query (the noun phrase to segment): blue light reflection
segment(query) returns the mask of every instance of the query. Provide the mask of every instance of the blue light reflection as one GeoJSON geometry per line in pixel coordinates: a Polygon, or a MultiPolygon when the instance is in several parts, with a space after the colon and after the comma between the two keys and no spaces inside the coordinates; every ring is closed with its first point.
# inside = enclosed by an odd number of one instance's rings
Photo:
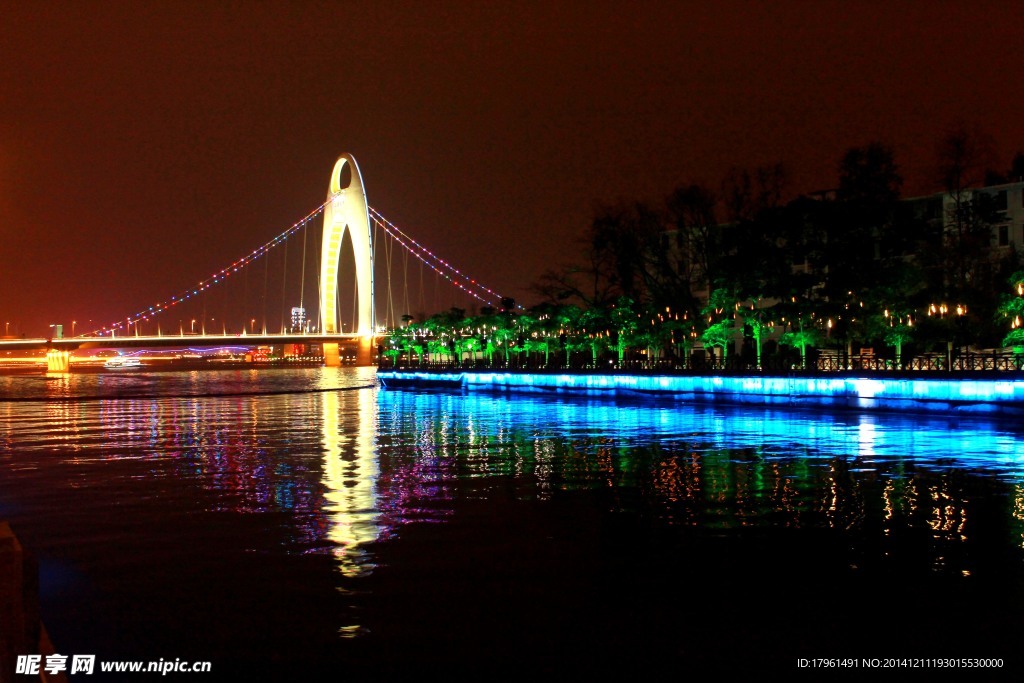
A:
{"type": "MultiPolygon", "coordinates": [[[[909,464],[939,470],[958,468],[982,471],[1015,482],[1024,481],[1024,436],[1011,422],[972,417],[949,417],[844,411],[835,412],[680,403],[662,399],[638,400],[584,397],[570,398],[524,394],[510,398],[486,393],[459,394],[387,390],[379,392],[382,419],[402,413],[429,416],[429,422],[420,426],[420,441],[433,441],[430,435],[462,430],[479,440],[485,437],[493,439],[511,431],[528,434],[533,441],[556,435],[572,439],[602,438],[631,445],[685,443],[700,449],[756,449],[766,458],[835,458],[856,461],[857,468],[892,473],[909,464]]],[[[438,445],[451,442],[448,438],[438,440],[438,445]]]]}

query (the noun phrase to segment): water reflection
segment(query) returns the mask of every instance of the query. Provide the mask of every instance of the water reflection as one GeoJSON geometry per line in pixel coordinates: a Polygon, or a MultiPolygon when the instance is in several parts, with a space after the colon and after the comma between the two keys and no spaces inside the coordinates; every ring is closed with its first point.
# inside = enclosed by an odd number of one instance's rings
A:
{"type": "Polygon", "coordinates": [[[381,535],[378,525],[379,509],[377,493],[378,467],[375,449],[376,401],[372,391],[363,391],[341,394],[332,392],[321,395],[323,448],[323,482],[325,506],[328,522],[326,537],[335,544],[334,553],[342,573],[348,576],[356,576],[372,568],[372,561],[365,552],[364,545],[376,540],[381,535]],[[342,410],[342,401],[356,400],[356,411],[342,410]]]}
{"type": "MultiPolygon", "coordinates": [[[[141,398],[0,403],[0,452],[20,469],[45,468],[46,476],[88,486],[105,477],[145,477],[207,492],[201,499],[209,511],[288,514],[289,543],[296,552],[332,552],[343,575],[358,576],[374,566],[369,545],[390,538],[404,523],[445,521],[451,515],[463,481],[509,481],[520,497],[545,501],[558,491],[608,490],[614,493],[613,506],[647,511],[666,524],[726,529],[767,526],[875,529],[884,540],[909,529],[926,530],[936,546],[935,565],[945,563],[943,548],[967,542],[980,526],[977,498],[999,501],[1003,530],[1024,548],[1024,447],[1020,431],[1007,422],[874,414],[772,411],[660,403],[341,389],[360,386],[371,378],[360,370],[341,377],[324,369],[270,379],[272,389],[293,386],[298,393],[249,394],[265,380],[251,372],[200,377],[200,372],[142,379],[159,383],[172,395],[141,398]],[[118,469],[141,460],[145,471],[118,469]],[[189,391],[202,383],[207,395],[191,396],[189,391]]],[[[96,392],[107,379],[70,377],[33,385],[45,392],[96,392]]],[[[488,496],[486,485],[470,495],[488,496]]]]}
{"type": "Polygon", "coordinates": [[[929,536],[929,561],[934,570],[969,572],[971,561],[962,546],[976,536],[992,533],[993,506],[1015,545],[1022,548],[1021,497],[1024,486],[1024,446],[1021,435],[1007,423],[851,413],[787,412],[662,404],[406,392],[389,390],[379,392],[382,472],[411,471],[420,486],[433,482],[434,488],[416,493],[422,504],[437,508],[451,492],[454,479],[510,477],[522,498],[546,498],[554,491],[605,490],[614,493],[613,505],[654,515],[665,524],[734,531],[743,528],[830,528],[860,533],[881,544],[882,558],[902,551],[897,546],[909,536],[929,536]]]}
{"type": "Polygon", "coordinates": [[[688,444],[701,451],[727,449],[743,453],[750,451],[765,459],[804,457],[813,460],[836,457],[851,461],[858,470],[886,472],[895,476],[908,464],[936,470],[975,469],[1011,482],[1024,482],[1024,453],[1021,433],[1009,422],[930,417],[848,413],[767,411],[693,405],[628,403],[604,401],[540,399],[522,396],[511,398],[481,395],[449,395],[388,390],[380,392],[380,402],[392,427],[411,428],[419,448],[439,449],[450,454],[457,443],[465,443],[471,452],[465,457],[474,462],[496,443],[506,443],[514,457],[520,457],[524,438],[533,443],[548,435],[583,440],[594,448],[618,442],[640,445],[658,444],[663,447],[688,444]]]}
{"type": "MultiPolygon", "coordinates": [[[[823,604],[809,628],[798,615],[789,623],[806,637],[823,620],[833,619],[829,586],[869,575],[883,578],[860,593],[927,585],[1021,585],[1024,543],[1024,468],[1021,430],[1012,422],[749,409],[670,403],[364,389],[368,371],[318,369],[270,374],[180,373],[146,379],[137,393],[110,396],[96,378],[70,378],[61,400],[0,400],[0,511],[29,537],[44,566],[70,566],[67,593],[50,595],[47,620],[70,651],[87,651],[102,596],[110,643],[120,631],[152,629],[145,656],[175,639],[195,638],[194,651],[208,653],[209,625],[232,613],[246,627],[213,634],[222,648],[249,658],[304,648],[311,661],[345,662],[334,645],[361,647],[377,638],[383,652],[395,652],[392,635],[413,649],[424,638],[422,623],[440,624],[420,653],[426,658],[456,640],[483,644],[521,640],[529,650],[551,646],[573,633],[576,647],[592,633],[601,655],[607,639],[635,632],[618,626],[620,617],[639,629],[634,652],[650,652],[645,637],[672,649],[714,630],[716,609],[724,629],[748,620],[747,636],[764,638],[763,616],[747,617],[750,571],[756,571],[765,590],[823,604]],[[658,611],[665,617],[646,630],[635,614],[658,611]],[[693,606],[704,593],[721,603],[693,606]],[[74,604],[85,593],[89,619],[74,604]],[[152,614],[137,612],[137,604],[156,605],[152,614]],[[693,625],[676,640],[672,627],[693,625]]],[[[38,378],[12,387],[16,398],[46,398],[50,385],[38,378]]],[[[935,604],[922,588],[914,610],[935,604]]],[[[798,612],[786,607],[771,614],[773,621],[798,612]]],[[[376,649],[365,658],[375,673],[376,649]]]]}

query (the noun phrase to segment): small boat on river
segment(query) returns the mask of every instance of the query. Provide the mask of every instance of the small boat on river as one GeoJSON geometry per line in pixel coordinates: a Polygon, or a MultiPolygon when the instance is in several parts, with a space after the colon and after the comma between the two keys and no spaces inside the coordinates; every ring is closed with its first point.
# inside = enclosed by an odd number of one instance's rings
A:
{"type": "Polygon", "coordinates": [[[142,363],[138,358],[120,356],[109,358],[104,364],[104,369],[111,370],[124,370],[137,369],[143,367],[142,363]]]}

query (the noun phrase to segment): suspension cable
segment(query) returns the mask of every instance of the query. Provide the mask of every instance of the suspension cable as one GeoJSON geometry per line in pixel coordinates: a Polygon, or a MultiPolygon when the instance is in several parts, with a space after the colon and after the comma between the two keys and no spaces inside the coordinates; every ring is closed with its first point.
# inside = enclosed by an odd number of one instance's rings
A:
{"type": "Polygon", "coordinates": [[[303,233],[303,245],[301,270],[300,287],[300,297],[299,306],[304,310],[304,292],[305,278],[306,256],[306,246],[308,233],[308,229],[304,226],[303,233]]]}
{"type": "Polygon", "coordinates": [[[404,247],[454,285],[480,301],[490,304],[502,298],[498,293],[488,288],[439,257],[401,230],[378,211],[372,207],[367,208],[373,220],[379,221],[381,226],[404,247]]]}
{"type": "MultiPolygon", "coordinates": [[[[368,207],[368,215],[375,222],[371,235],[375,252],[377,244],[377,231],[380,227],[394,242],[385,245],[385,258],[388,270],[388,298],[387,309],[393,323],[397,323],[394,309],[392,275],[393,255],[396,242],[403,247],[403,298],[408,309],[408,257],[411,253],[420,263],[420,306],[425,308],[425,293],[423,285],[423,265],[430,267],[435,272],[435,308],[437,304],[441,277],[466,294],[490,306],[502,298],[499,294],[466,275],[447,261],[437,256],[403,231],[372,207],[368,207]]],[[[283,232],[254,250],[190,288],[163,301],[92,332],[96,336],[108,333],[145,321],[205,292],[215,285],[222,283],[233,274],[246,270],[245,292],[248,292],[248,272],[246,267],[265,256],[279,245],[285,242],[284,271],[282,286],[282,317],[287,285],[287,240],[299,230],[305,230],[311,220],[320,215],[333,198],[329,198],[283,232]]],[[[264,282],[262,302],[263,314],[263,332],[267,333],[267,294],[269,275],[269,259],[264,259],[264,282]]],[[[307,234],[303,231],[303,249],[300,291],[300,307],[304,307],[304,295],[307,234]]],[[[323,327],[323,313],[321,309],[318,313],[318,329],[323,327]]],[[[322,286],[321,273],[318,269],[317,278],[318,290],[322,286]]],[[[357,305],[353,302],[353,316],[357,305]]],[[[335,298],[338,308],[341,303],[335,298]]],[[[371,311],[376,303],[371,302],[371,311]]],[[[322,242],[319,248],[322,254],[322,242]]]]}
{"type": "Polygon", "coordinates": [[[140,320],[144,321],[204,292],[213,286],[221,283],[253,262],[264,256],[321,213],[330,199],[314,209],[302,219],[266,243],[200,282],[195,286],[187,289],[172,297],[124,318],[124,322],[117,321],[92,332],[95,337],[123,328],[127,329],[132,324],[140,320]]]}
{"type": "Polygon", "coordinates": [[[281,335],[285,333],[286,288],[287,283],[288,245],[286,241],[283,254],[283,266],[281,296],[281,322],[280,327],[281,335]]]}
{"type": "MultiPolygon", "coordinates": [[[[391,324],[393,328],[396,322],[394,312],[392,289],[392,258],[394,246],[394,237],[389,241],[385,241],[385,250],[387,273],[387,290],[388,306],[386,310],[390,314],[391,324]]],[[[386,313],[385,326],[387,328],[387,315],[386,313]]]]}

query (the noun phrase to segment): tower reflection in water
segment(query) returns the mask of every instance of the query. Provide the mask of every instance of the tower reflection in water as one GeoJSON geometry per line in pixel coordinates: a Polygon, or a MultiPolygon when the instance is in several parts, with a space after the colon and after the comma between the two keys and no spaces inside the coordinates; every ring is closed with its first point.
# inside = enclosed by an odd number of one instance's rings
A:
{"type": "MultiPolygon", "coordinates": [[[[75,586],[114,630],[142,631],[132,612],[139,596],[159,606],[164,619],[137,614],[148,623],[167,622],[149,644],[196,636],[195,649],[204,652],[202,625],[230,612],[274,635],[279,653],[295,649],[330,657],[347,648],[391,648],[393,635],[414,646],[424,635],[421,625],[444,614],[460,638],[490,637],[479,625],[481,604],[512,611],[538,597],[509,627],[490,622],[510,640],[545,623],[531,647],[555,642],[571,630],[609,635],[633,612],[636,589],[648,584],[646,615],[666,607],[639,639],[670,631],[691,596],[724,595],[754,579],[806,598],[805,579],[817,581],[824,602],[831,583],[882,591],[913,587],[916,611],[937,604],[915,627],[967,631],[989,618],[989,637],[1014,620],[1022,602],[1013,588],[1024,583],[1024,430],[1012,422],[895,415],[729,408],[710,405],[529,395],[424,393],[364,388],[373,378],[312,369],[258,374],[210,372],[194,379],[186,374],[6,380],[5,385],[31,399],[0,404],[0,500],[44,558],[67,558],[91,584],[75,586]],[[938,618],[956,588],[962,618],[938,618]],[[597,594],[620,602],[607,624],[597,594]],[[578,621],[560,616],[595,603],[578,621]],[[305,630],[294,630],[297,603],[305,630]],[[991,622],[992,604],[1007,620],[991,622]],[[606,592],[618,580],[628,589],[606,592]]],[[[84,647],[96,627],[65,606],[63,594],[49,598],[50,620],[68,646],[84,647]]],[[[247,656],[267,649],[260,629],[224,630],[218,648],[247,656]]],[[[829,619],[824,605],[814,616],[829,619]]]]}
{"type": "Polygon", "coordinates": [[[39,448],[58,446],[74,461],[144,459],[153,479],[171,476],[209,491],[204,503],[210,511],[287,512],[288,544],[295,552],[331,552],[344,576],[361,576],[374,567],[373,544],[393,537],[402,525],[449,520],[462,496],[487,497],[487,485],[467,493],[466,484],[502,480],[523,499],[543,500],[572,491],[614,492],[611,505],[648,512],[659,524],[724,529],[767,527],[861,529],[897,543],[905,532],[929,536],[933,566],[952,568],[947,554],[979,532],[982,517],[1020,549],[1024,542],[1024,439],[1013,423],[875,414],[803,412],[547,397],[428,393],[367,389],[342,389],[260,397],[188,398],[15,406],[17,433],[34,430],[34,413],[49,431],[39,448]]]}
{"type": "Polygon", "coordinates": [[[375,449],[376,401],[372,390],[342,392],[329,391],[321,394],[321,411],[322,417],[324,510],[328,524],[325,537],[335,544],[333,551],[342,572],[347,576],[357,576],[372,568],[372,563],[365,553],[365,544],[378,540],[380,534],[377,483],[379,476],[377,453],[375,449]],[[355,411],[345,410],[346,420],[342,416],[342,402],[356,402],[355,411]]]}

